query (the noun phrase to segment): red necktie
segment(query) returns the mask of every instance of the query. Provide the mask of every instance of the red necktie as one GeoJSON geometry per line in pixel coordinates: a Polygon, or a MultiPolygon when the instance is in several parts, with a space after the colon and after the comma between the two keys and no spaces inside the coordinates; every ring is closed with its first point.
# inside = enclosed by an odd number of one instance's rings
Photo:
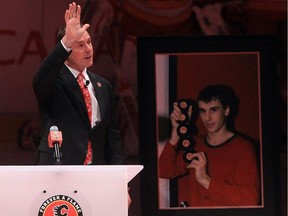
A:
{"type": "MultiPolygon", "coordinates": [[[[84,82],[84,77],[82,73],[79,73],[78,77],[77,75],[77,80],[82,92],[88,113],[89,119],[91,123],[92,115],[92,107],[90,95],[87,87],[85,87],[84,82]]],[[[88,165],[88,164],[92,163],[92,152],[91,143],[89,139],[88,143],[88,147],[85,162],[84,160],[84,165],[88,165]]]]}

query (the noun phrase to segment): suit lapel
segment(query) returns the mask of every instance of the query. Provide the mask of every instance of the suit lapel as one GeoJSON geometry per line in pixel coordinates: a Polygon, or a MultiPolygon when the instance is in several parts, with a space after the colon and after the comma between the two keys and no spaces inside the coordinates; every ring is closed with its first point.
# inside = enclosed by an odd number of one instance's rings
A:
{"type": "Polygon", "coordinates": [[[96,98],[98,102],[99,105],[101,120],[103,116],[103,112],[105,109],[104,99],[103,86],[102,82],[98,79],[96,75],[89,71],[87,71],[89,77],[94,89],[96,98]]]}

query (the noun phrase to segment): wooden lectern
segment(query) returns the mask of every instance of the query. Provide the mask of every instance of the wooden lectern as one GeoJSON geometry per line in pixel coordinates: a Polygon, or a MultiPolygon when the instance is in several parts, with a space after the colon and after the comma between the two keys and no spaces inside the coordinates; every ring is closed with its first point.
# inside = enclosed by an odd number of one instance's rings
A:
{"type": "Polygon", "coordinates": [[[128,182],[142,170],[144,166],[138,165],[132,165],[124,166],[120,165],[98,166],[64,166],[0,166],[0,209],[1,215],[22,216],[52,216],[56,215],[83,216],[128,216],[128,199],[127,186],[128,182]]]}

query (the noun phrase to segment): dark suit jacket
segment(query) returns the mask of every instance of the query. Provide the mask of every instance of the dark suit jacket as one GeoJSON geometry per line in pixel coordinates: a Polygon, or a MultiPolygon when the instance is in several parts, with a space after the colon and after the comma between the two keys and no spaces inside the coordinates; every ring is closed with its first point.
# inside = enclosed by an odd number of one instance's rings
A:
{"type": "Polygon", "coordinates": [[[108,81],[97,75],[87,71],[91,82],[95,90],[96,97],[98,101],[100,110],[101,120],[94,128],[91,128],[84,100],[82,96],[81,90],[75,78],[69,70],[64,64],[70,53],[65,50],[60,42],[55,48],[45,59],[39,70],[36,74],[33,80],[33,87],[38,103],[41,121],[42,133],[42,138],[39,147],[40,159],[39,164],[53,164],[53,149],[49,148],[47,138],[50,131],[50,127],[54,125],[62,132],[63,140],[61,148],[62,156],[62,164],[82,165],[85,159],[87,148],[88,139],[91,140],[93,152],[93,164],[121,164],[124,159],[119,130],[115,126],[113,110],[114,108],[112,86],[108,81]]]}

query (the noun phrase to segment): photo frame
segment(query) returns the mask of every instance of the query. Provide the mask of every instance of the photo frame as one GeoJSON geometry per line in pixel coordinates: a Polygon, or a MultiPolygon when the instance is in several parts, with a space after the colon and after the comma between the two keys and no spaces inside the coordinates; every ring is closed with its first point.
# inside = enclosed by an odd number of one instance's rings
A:
{"type": "MultiPolygon", "coordinates": [[[[277,65],[276,61],[277,43],[275,36],[265,35],[267,36],[189,36],[139,37],[137,42],[138,74],[139,143],[140,161],[144,166],[141,176],[141,194],[142,216],[148,216],[152,215],[159,216],[194,215],[205,216],[209,215],[234,216],[247,215],[260,216],[278,216],[280,209],[280,180],[278,166],[278,151],[280,139],[277,130],[279,123],[275,114],[277,103],[277,65]],[[158,173],[158,163],[159,155],[169,137],[170,128],[169,118],[173,102],[182,97],[194,98],[201,88],[210,83],[222,83],[231,85],[239,95],[240,101],[240,110],[237,125],[244,134],[248,134],[254,140],[258,141],[259,166],[261,179],[261,200],[259,204],[254,206],[210,207],[179,207],[176,200],[177,194],[177,183],[159,178],[158,173]]],[[[198,133],[204,132],[199,123],[198,133]]]]}

